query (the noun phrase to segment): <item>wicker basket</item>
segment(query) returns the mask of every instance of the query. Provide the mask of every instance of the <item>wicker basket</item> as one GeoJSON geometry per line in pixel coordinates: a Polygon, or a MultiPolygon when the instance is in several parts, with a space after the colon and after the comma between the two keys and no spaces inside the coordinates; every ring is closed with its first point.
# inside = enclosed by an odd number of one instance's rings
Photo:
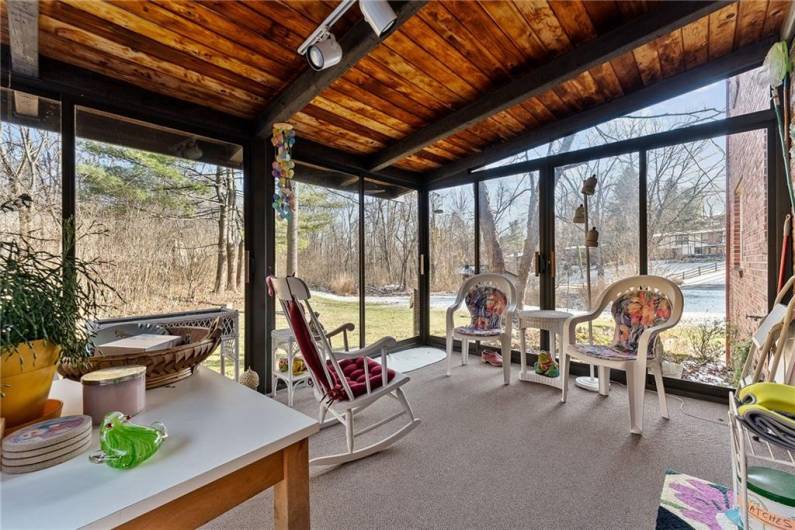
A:
{"type": "Polygon", "coordinates": [[[220,344],[222,329],[219,318],[209,328],[197,327],[165,327],[170,335],[180,335],[184,337],[183,344],[159,351],[109,355],[96,355],[82,365],[60,364],[58,370],[61,375],[69,379],[79,381],[82,375],[98,369],[132,365],[146,366],[146,388],[150,389],[173,383],[189,377],[198,365],[211,355],[220,344]]]}

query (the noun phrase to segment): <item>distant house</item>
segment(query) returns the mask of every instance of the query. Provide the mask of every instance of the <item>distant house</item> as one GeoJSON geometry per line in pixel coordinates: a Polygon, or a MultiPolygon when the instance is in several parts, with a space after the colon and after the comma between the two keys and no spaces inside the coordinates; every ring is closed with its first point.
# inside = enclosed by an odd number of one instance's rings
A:
{"type": "Polygon", "coordinates": [[[725,257],[725,226],[718,226],[701,230],[681,232],[657,233],[652,236],[656,246],[655,256],[661,259],[671,260],[692,259],[698,259],[706,257],[725,257]]]}

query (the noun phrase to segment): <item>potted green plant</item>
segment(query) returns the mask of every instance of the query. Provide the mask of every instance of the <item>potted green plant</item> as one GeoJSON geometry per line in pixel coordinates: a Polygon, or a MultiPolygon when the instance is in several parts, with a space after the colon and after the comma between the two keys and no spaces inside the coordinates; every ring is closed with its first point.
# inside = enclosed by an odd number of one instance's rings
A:
{"type": "MultiPolygon", "coordinates": [[[[99,277],[94,263],[76,259],[65,259],[60,255],[37,249],[23,237],[4,237],[0,244],[0,378],[0,414],[5,420],[6,428],[33,420],[42,415],[58,362],[80,363],[90,356],[88,345],[91,335],[86,325],[87,319],[94,318],[114,291],[99,277]]],[[[29,206],[29,197],[23,197],[0,204],[0,212],[9,212],[17,208],[29,206]]],[[[68,249],[64,249],[63,256],[69,255],[68,249]]]]}

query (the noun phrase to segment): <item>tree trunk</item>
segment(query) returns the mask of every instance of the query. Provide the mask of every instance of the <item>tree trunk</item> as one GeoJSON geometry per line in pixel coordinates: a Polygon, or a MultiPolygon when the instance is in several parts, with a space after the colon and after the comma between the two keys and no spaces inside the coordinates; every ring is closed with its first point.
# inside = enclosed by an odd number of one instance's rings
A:
{"type": "Polygon", "coordinates": [[[286,271],[287,275],[298,275],[298,226],[299,228],[298,215],[297,186],[294,185],[294,192],[296,195],[296,200],[295,209],[287,220],[286,249],[286,271]]]}
{"type": "Polygon", "coordinates": [[[518,271],[517,302],[524,303],[525,292],[530,271],[533,261],[535,250],[538,244],[538,227],[536,222],[538,214],[538,189],[537,184],[531,177],[530,190],[530,198],[528,204],[528,209],[526,225],[526,235],[523,247],[523,252],[518,271]]]}
{"type": "Polygon", "coordinates": [[[237,246],[234,241],[229,240],[226,245],[227,249],[226,256],[227,260],[226,283],[226,291],[236,291],[235,278],[235,270],[237,261],[236,258],[236,252],[237,246]]]}
{"type": "Polygon", "coordinates": [[[489,204],[489,196],[485,185],[478,185],[479,195],[480,225],[484,245],[482,246],[488,253],[490,260],[490,272],[494,272],[501,273],[505,272],[505,266],[504,257],[497,233],[494,217],[489,204]]]}
{"type": "Polygon", "coordinates": [[[218,235],[216,247],[217,258],[217,262],[214,286],[213,292],[217,294],[222,292],[223,286],[224,274],[226,263],[227,235],[227,215],[228,217],[225,185],[223,177],[223,170],[220,166],[216,169],[215,182],[214,186],[219,207],[218,226],[218,235]]]}
{"type": "Polygon", "coordinates": [[[242,237],[238,244],[238,255],[237,253],[238,260],[236,277],[235,282],[235,290],[238,291],[241,287],[244,282],[243,274],[245,273],[247,264],[245,262],[245,245],[242,237]]]}
{"type": "Polygon", "coordinates": [[[235,225],[236,197],[236,188],[232,169],[226,168],[226,182],[227,192],[226,201],[228,213],[226,227],[227,232],[226,255],[227,260],[226,281],[226,289],[229,291],[235,291],[235,274],[237,239],[237,233],[235,225]]]}

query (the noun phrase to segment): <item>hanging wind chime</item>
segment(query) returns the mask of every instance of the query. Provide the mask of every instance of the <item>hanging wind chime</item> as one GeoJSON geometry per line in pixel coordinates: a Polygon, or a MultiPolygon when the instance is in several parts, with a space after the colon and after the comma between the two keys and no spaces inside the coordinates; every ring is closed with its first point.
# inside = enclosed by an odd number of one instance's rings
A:
{"type": "Polygon", "coordinates": [[[295,196],[293,182],[295,164],[291,157],[291,150],[295,142],[295,132],[292,125],[285,123],[278,123],[273,125],[272,143],[275,150],[275,159],[272,165],[272,172],[275,182],[275,191],[273,199],[273,207],[281,219],[285,220],[290,218],[295,210],[295,196]]]}

